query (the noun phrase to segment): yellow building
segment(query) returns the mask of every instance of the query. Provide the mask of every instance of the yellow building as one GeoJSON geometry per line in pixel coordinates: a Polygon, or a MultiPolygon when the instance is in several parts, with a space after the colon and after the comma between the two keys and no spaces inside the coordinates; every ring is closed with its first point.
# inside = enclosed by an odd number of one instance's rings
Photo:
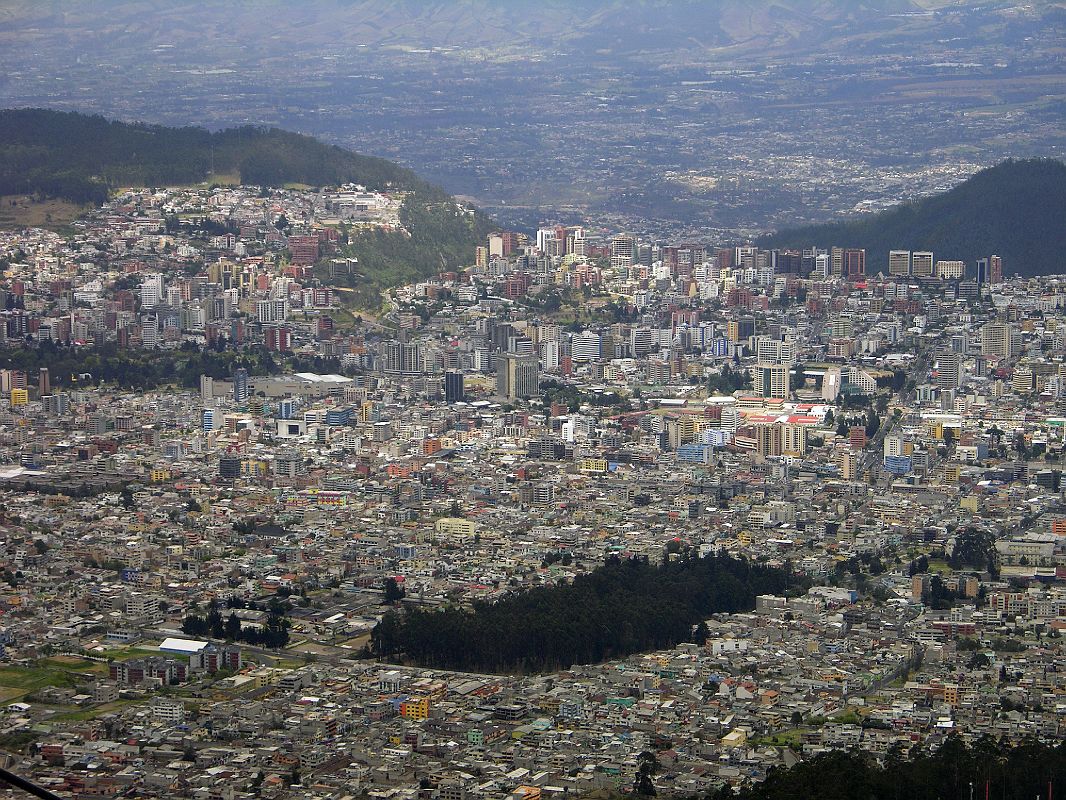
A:
{"type": "Polygon", "coordinates": [[[446,517],[437,520],[434,527],[436,533],[441,534],[461,536],[472,536],[476,533],[477,527],[476,523],[468,519],[446,517]]]}
{"type": "Polygon", "coordinates": [[[944,699],[947,704],[956,708],[959,704],[959,686],[956,684],[944,684],[944,699]]]}
{"type": "Polygon", "coordinates": [[[401,703],[400,708],[400,713],[403,718],[418,721],[424,720],[428,718],[429,708],[429,702],[427,698],[409,698],[401,703]]]}
{"type": "Polygon", "coordinates": [[[747,734],[742,730],[738,728],[733,730],[728,734],[722,737],[721,741],[721,745],[726,748],[740,747],[746,744],[747,740],[747,734]]]}
{"type": "Polygon", "coordinates": [[[28,391],[25,389],[11,389],[10,402],[12,407],[22,406],[27,404],[29,400],[28,391]]]}
{"type": "Polygon", "coordinates": [[[586,458],[581,461],[580,469],[582,472],[605,473],[608,471],[608,463],[606,459],[586,458]]]}

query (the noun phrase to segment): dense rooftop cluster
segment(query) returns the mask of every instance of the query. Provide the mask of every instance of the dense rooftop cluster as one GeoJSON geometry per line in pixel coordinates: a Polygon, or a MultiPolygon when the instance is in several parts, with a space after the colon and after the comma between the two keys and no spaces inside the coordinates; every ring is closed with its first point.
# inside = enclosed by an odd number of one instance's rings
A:
{"type": "Polygon", "coordinates": [[[374,230],[397,225],[395,196],[346,190],[177,189],[130,191],[62,236],[31,229],[0,238],[7,343],[0,372],[1,689],[7,706],[0,735],[18,770],[61,792],[206,797],[528,798],[641,786],[692,794],[763,777],[769,768],[856,743],[875,753],[959,735],[1057,738],[1064,687],[1060,631],[1066,626],[1066,509],[1061,498],[1066,286],[1058,277],[1010,279],[996,256],[968,265],[946,253],[892,252],[887,275],[866,275],[864,251],[826,244],[796,251],[655,244],[624,234],[600,240],[568,226],[488,236],[468,265],[389,291],[380,308],[357,309],[345,300],[363,281],[356,225],[374,230]],[[711,615],[675,648],[557,671],[503,676],[420,668],[402,651],[376,661],[372,633],[386,613],[468,607],[526,589],[566,583],[616,557],[668,561],[724,554],[798,577],[778,594],[761,594],[752,610],[711,615]]]}

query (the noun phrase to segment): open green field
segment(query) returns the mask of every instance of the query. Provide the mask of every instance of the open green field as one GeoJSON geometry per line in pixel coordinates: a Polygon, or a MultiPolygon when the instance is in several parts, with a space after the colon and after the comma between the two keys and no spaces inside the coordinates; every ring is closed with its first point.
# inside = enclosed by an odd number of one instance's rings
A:
{"type": "Polygon", "coordinates": [[[42,659],[29,666],[8,666],[0,667],[0,694],[6,702],[30,694],[39,689],[46,687],[74,687],[86,679],[80,676],[87,674],[100,675],[107,673],[107,664],[64,656],[52,658],[42,659]]]}
{"type": "Polygon", "coordinates": [[[779,746],[777,747],[800,746],[802,734],[811,730],[808,728],[797,728],[790,730],[781,732],[773,735],[760,737],[754,741],[754,744],[761,746],[779,746]]]}

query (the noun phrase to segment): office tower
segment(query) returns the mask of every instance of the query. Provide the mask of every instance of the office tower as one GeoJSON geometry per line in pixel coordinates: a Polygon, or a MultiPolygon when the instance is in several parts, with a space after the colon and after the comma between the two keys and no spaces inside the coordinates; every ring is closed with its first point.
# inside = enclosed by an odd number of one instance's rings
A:
{"type": "Polygon", "coordinates": [[[821,253],[814,256],[814,268],[811,276],[815,277],[826,278],[830,276],[832,267],[830,254],[825,253],[821,253]]]}
{"type": "Polygon", "coordinates": [[[1036,376],[1032,367],[1019,365],[1013,370],[1011,381],[1011,387],[1013,392],[1021,394],[1028,394],[1035,390],[1036,386],[1036,376]]]}
{"type": "Polygon", "coordinates": [[[1020,332],[1008,323],[992,322],[982,327],[981,332],[982,353],[985,357],[992,356],[1003,358],[1011,358],[1021,353],[1021,339],[1020,332]]]}
{"type": "Polygon", "coordinates": [[[200,384],[201,400],[206,403],[213,401],[214,397],[214,393],[213,378],[207,375],[201,375],[200,384]]]}
{"type": "Polygon", "coordinates": [[[789,250],[781,251],[775,250],[771,252],[771,259],[775,274],[801,274],[803,270],[803,256],[799,251],[789,250]]]}
{"type": "Polygon", "coordinates": [[[865,250],[856,248],[844,249],[843,258],[844,277],[848,280],[858,281],[865,277],[865,250]]]}
{"type": "Polygon", "coordinates": [[[158,273],[154,273],[146,276],[139,287],[139,291],[142,307],[146,309],[153,309],[161,303],[164,295],[164,279],[162,274],[158,273]]]}
{"type": "Polygon", "coordinates": [[[844,250],[839,247],[832,247],[830,251],[830,258],[831,270],[830,275],[833,277],[839,277],[844,274],[843,270],[844,250]]]}
{"type": "Polygon", "coordinates": [[[538,394],[539,390],[539,366],[537,356],[529,355],[520,355],[507,353],[499,356],[497,360],[497,375],[496,392],[498,396],[508,399],[528,399],[538,394]]]}
{"type": "Polygon", "coordinates": [[[741,419],[739,411],[735,407],[729,406],[724,406],[721,411],[721,416],[719,424],[719,429],[733,433],[738,429],[741,419]]]}
{"type": "Polygon", "coordinates": [[[783,454],[782,443],[782,430],[783,426],[779,424],[767,425],[763,424],[755,427],[757,451],[762,457],[770,457],[779,456],[783,454]]]}
{"type": "Polygon", "coordinates": [[[782,364],[774,364],[758,363],[752,369],[754,393],[760,397],[787,399],[790,394],[790,369],[788,365],[782,364]]]}
{"type": "Polygon", "coordinates": [[[49,369],[46,367],[41,367],[39,370],[39,382],[38,391],[39,397],[51,394],[49,369]]]}
{"type": "Polygon", "coordinates": [[[602,335],[595,333],[586,331],[574,336],[571,341],[571,356],[574,361],[587,361],[600,359],[602,355],[602,335]]]}
{"type": "Polygon", "coordinates": [[[755,334],[755,321],[754,317],[742,317],[727,322],[727,337],[729,341],[737,343],[746,342],[749,338],[755,334]]]}
{"type": "Polygon", "coordinates": [[[993,255],[989,257],[989,283],[995,285],[1003,282],[1003,269],[1002,258],[997,255],[993,255]]]}
{"type": "Polygon", "coordinates": [[[650,328],[644,327],[632,328],[630,335],[630,350],[632,357],[639,358],[646,355],[656,349],[658,342],[658,338],[655,331],[650,328]]]}
{"type": "Polygon", "coordinates": [[[893,250],[889,252],[888,268],[890,276],[907,276],[911,274],[911,252],[903,250],[893,250]]]}
{"type": "Polygon", "coordinates": [[[42,398],[45,413],[57,416],[62,416],[70,413],[70,399],[68,394],[64,393],[58,393],[54,395],[48,395],[42,398]]]}
{"type": "Polygon", "coordinates": [[[943,390],[957,390],[961,384],[962,370],[962,356],[955,352],[948,352],[937,355],[937,372],[936,385],[943,390]]]}
{"type": "Polygon", "coordinates": [[[627,267],[632,266],[635,262],[635,254],[636,242],[633,237],[625,234],[621,234],[614,237],[611,242],[611,267],[627,267]]]}
{"type": "Polygon", "coordinates": [[[230,455],[222,455],[219,460],[219,477],[224,481],[230,482],[240,477],[241,473],[241,461],[238,456],[230,455]]]}
{"type": "Polygon", "coordinates": [[[272,323],[283,322],[287,319],[289,311],[289,305],[288,301],[284,299],[276,300],[261,300],[257,302],[257,318],[260,323],[272,323]]]}
{"type": "Polygon", "coordinates": [[[962,279],[965,275],[965,262],[956,260],[944,260],[936,262],[936,276],[943,280],[957,280],[962,279]]]}
{"type": "Polygon", "coordinates": [[[463,373],[454,370],[450,370],[445,373],[445,401],[450,404],[463,401],[465,394],[465,381],[463,373]]]}
{"type": "Polygon", "coordinates": [[[931,277],[933,274],[934,261],[932,252],[924,251],[914,251],[911,257],[911,274],[917,277],[931,277]]]}
{"type": "Polygon", "coordinates": [[[239,368],[234,371],[232,376],[233,388],[233,396],[235,404],[242,404],[246,402],[249,396],[249,378],[247,370],[243,368],[239,368]]]}

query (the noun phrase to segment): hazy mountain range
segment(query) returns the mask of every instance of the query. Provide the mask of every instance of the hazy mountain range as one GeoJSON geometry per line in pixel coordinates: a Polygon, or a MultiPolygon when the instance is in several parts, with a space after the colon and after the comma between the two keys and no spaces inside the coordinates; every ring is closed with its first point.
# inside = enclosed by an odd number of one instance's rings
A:
{"type": "Polygon", "coordinates": [[[422,1],[142,0],[12,0],[0,6],[0,104],[95,112],[123,120],[221,128],[246,124],[278,126],[399,162],[455,193],[470,196],[505,224],[528,228],[548,219],[579,220],[605,231],[627,228],[661,238],[696,237],[714,241],[886,206],[946,189],[1005,157],[1058,156],[1066,147],[1066,3],[920,0],[720,0],[667,2],[489,0],[422,1]]]}
{"type": "Polygon", "coordinates": [[[506,52],[555,51],[580,48],[640,55],[666,48],[693,56],[720,48],[774,48],[829,49],[838,41],[869,40],[870,34],[926,37],[935,32],[928,23],[947,30],[958,22],[952,18],[976,6],[996,13],[1000,25],[1016,25],[1060,12],[1066,4],[1049,0],[1025,3],[1005,2],[966,3],[955,0],[701,0],[455,0],[432,2],[428,0],[327,0],[293,3],[282,0],[215,0],[162,3],[151,0],[100,0],[96,2],[16,0],[0,9],[5,38],[46,42],[67,39],[72,29],[93,27],[77,47],[124,46],[139,50],[169,44],[195,48],[243,49],[253,53],[287,52],[294,46],[322,46],[334,43],[406,47],[434,47],[506,52]],[[210,31],[220,37],[212,42],[201,38],[210,31]]]}

